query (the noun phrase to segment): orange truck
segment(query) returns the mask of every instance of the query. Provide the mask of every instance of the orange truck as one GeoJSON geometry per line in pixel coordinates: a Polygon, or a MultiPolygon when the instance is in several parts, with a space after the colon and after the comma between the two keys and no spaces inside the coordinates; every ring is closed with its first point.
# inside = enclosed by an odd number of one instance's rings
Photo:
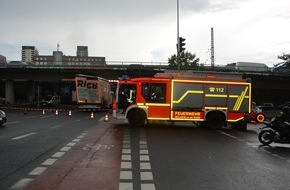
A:
{"type": "Polygon", "coordinates": [[[138,126],[155,121],[167,121],[171,122],[180,121],[190,121],[198,123],[213,129],[217,129],[221,128],[229,123],[233,124],[245,130],[247,129],[247,123],[250,122],[251,104],[251,84],[250,79],[243,79],[242,77],[224,76],[212,74],[197,74],[159,73],[152,77],[135,78],[124,80],[120,80],[117,88],[116,99],[117,97],[118,111],[122,112],[128,120],[129,124],[133,126],[138,126]]]}
{"type": "Polygon", "coordinates": [[[78,106],[80,110],[85,110],[89,111],[93,110],[106,109],[111,107],[112,105],[112,98],[111,85],[109,81],[103,78],[95,76],[91,76],[87,75],[78,74],[75,76],[76,90],[77,100],[78,106]]]}

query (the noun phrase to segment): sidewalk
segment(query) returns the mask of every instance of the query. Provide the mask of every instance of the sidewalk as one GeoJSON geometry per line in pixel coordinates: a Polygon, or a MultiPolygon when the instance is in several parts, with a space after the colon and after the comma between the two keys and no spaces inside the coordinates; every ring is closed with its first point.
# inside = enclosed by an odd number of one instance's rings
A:
{"type": "Polygon", "coordinates": [[[48,167],[45,171],[31,182],[24,190],[105,190],[118,190],[119,184],[120,166],[123,142],[123,129],[114,125],[118,123],[123,123],[123,120],[114,119],[110,114],[108,122],[100,121],[96,123],[96,126],[90,129],[85,137],[81,140],[61,157],[52,165],[48,167]]]}

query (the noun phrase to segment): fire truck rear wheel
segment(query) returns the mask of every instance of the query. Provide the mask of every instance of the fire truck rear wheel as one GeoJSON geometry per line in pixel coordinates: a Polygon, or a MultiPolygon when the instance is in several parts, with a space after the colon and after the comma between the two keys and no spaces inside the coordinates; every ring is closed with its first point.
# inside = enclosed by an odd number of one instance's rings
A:
{"type": "Polygon", "coordinates": [[[139,110],[135,109],[131,110],[128,114],[128,120],[130,125],[135,126],[140,126],[144,125],[145,121],[145,115],[144,111],[139,110]]]}

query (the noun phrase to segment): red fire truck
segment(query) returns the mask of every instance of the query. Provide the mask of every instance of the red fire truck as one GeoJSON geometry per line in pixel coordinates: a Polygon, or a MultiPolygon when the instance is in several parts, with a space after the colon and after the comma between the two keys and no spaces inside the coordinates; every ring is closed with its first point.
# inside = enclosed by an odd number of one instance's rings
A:
{"type": "Polygon", "coordinates": [[[243,79],[239,77],[220,76],[212,74],[202,74],[196,75],[188,74],[160,73],[153,77],[141,78],[136,78],[124,80],[120,80],[117,89],[117,94],[118,110],[122,110],[128,120],[130,125],[137,126],[156,120],[160,120],[172,122],[179,121],[192,121],[197,122],[211,128],[216,129],[220,128],[228,123],[239,124],[239,127],[246,129],[249,116],[251,112],[251,86],[250,79],[243,79]]]}

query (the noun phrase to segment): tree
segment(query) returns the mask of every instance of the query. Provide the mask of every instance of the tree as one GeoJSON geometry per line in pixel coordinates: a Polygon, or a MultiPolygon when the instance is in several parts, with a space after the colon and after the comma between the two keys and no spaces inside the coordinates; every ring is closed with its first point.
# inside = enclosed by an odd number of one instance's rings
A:
{"type": "MultiPolygon", "coordinates": [[[[186,51],[185,53],[184,51],[180,53],[179,56],[180,69],[186,70],[191,69],[197,69],[199,60],[199,58],[197,58],[195,54],[191,54],[193,53],[186,51]]],[[[174,68],[178,68],[177,62],[177,58],[176,53],[169,58],[168,59],[169,67],[174,68]]]]}
{"type": "Polygon", "coordinates": [[[279,56],[278,55],[278,59],[282,59],[284,61],[280,63],[279,63],[273,66],[275,67],[282,66],[286,67],[290,67],[290,54],[287,54],[283,53],[283,55],[279,56]]]}

